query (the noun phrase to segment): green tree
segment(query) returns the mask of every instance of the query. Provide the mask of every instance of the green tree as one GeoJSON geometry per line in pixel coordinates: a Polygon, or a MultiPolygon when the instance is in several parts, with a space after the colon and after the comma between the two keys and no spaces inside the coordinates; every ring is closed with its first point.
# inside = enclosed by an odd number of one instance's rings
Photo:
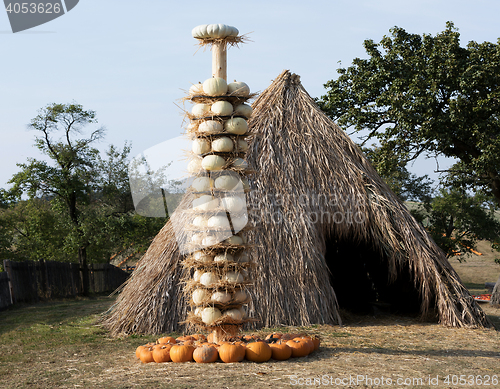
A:
{"type": "Polygon", "coordinates": [[[391,36],[386,36],[378,43],[368,39],[363,43],[369,59],[355,58],[351,67],[338,69],[339,78],[326,83],[327,93],[317,101],[324,111],[341,125],[347,127],[353,126],[357,131],[368,130],[366,140],[377,138],[387,155],[396,155],[399,161],[406,163],[424,154],[429,157],[442,156],[456,158],[457,162],[445,172],[444,177],[451,184],[474,191],[482,191],[493,196],[500,206],[500,39],[497,44],[469,42],[467,47],[460,47],[460,36],[453,23],[448,22],[445,31],[434,36],[411,34],[398,27],[391,29],[391,36]]]}
{"type": "MultiPolygon", "coordinates": [[[[37,206],[47,212],[39,217],[45,223],[39,227],[46,233],[51,226],[58,231],[53,234],[61,238],[56,240],[59,244],[58,249],[62,255],[77,257],[81,266],[85,267],[88,262],[107,261],[113,253],[136,242],[138,251],[152,239],[165,222],[165,218],[145,219],[135,214],[128,182],[128,156],[131,149],[126,143],[122,151],[111,145],[104,159],[93,145],[103,137],[104,131],[103,127],[92,130],[89,137],[81,137],[85,126],[94,126],[97,122],[94,111],[84,110],[82,106],[77,104],[50,104],[41,110],[31,123],[30,128],[39,132],[34,144],[48,157],[49,162],[32,158],[26,163],[17,165],[22,169],[9,181],[13,185],[5,198],[15,198],[16,202],[7,207],[13,212],[19,212],[28,204],[35,204],[35,198],[46,203],[36,202],[37,206]],[[28,196],[29,200],[26,204],[20,199],[23,194],[28,196]]],[[[26,250],[20,250],[19,241],[26,245],[29,239],[21,233],[34,221],[35,212],[31,210],[25,220],[11,219],[11,250],[16,250],[19,255],[23,255],[26,250]]],[[[35,247],[48,246],[50,234],[32,235],[31,244],[35,247]]],[[[88,278],[84,272],[84,293],[88,293],[88,278]]],[[[43,255],[42,251],[35,255],[43,255]]]]}

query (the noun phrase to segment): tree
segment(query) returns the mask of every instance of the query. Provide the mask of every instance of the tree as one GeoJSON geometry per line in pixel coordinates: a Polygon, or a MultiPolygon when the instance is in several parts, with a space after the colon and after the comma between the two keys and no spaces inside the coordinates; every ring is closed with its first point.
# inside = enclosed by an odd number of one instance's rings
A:
{"type": "MultiPolygon", "coordinates": [[[[49,216],[57,219],[40,227],[47,233],[49,227],[56,229],[59,243],[57,249],[62,255],[77,256],[81,267],[85,268],[89,261],[106,261],[117,250],[135,242],[147,243],[165,223],[165,219],[144,220],[135,214],[129,187],[127,166],[130,148],[126,143],[121,151],[112,145],[104,159],[93,145],[103,137],[104,131],[103,127],[92,130],[89,137],[81,137],[84,127],[97,123],[95,111],[85,110],[79,104],[50,104],[41,110],[28,127],[39,132],[34,144],[49,158],[48,162],[31,158],[27,163],[17,165],[22,169],[9,181],[13,185],[9,192],[9,196],[3,195],[3,204],[9,203],[6,211],[19,212],[29,204],[35,204],[46,212],[39,217],[47,222],[49,216]],[[23,194],[29,197],[28,203],[21,200],[23,194]]],[[[33,247],[48,246],[50,234],[34,235],[25,234],[36,213],[32,209],[26,220],[11,217],[10,233],[18,241],[11,241],[9,248],[14,247],[20,256],[25,252],[19,251],[19,245],[11,242],[20,242],[27,244],[30,236],[33,247]]],[[[83,285],[84,293],[88,293],[88,275],[84,270],[83,285]]],[[[37,255],[44,255],[39,251],[37,255]]]]}
{"type": "Polygon", "coordinates": [[[493,196],[500,206],[500,39],[497,44],[469,42],[466,48],[460,47],[459,34],[452,23],[448,21],[446,30],[436,36],[411,34],[398,27],[391,29],[392,36],[385,36],[378,44],[368,39],[364,43],[369,59],[355,59],[352,66],[338,69],[339,78],[326,83],[327,93],[317,101],[322,109],[342,126],[369,131],[366,140],[376,138],[380,141],[381,147],[405,163],[424,155],[429,157],[442,156],[454,158],[458,160],[444,175],[449,183],[475,192],[480,190],[493,196]]]}
{"type": "MultiPolygon", "coordinates": [[[[355,131],[368,130],[364,143],[371,139],[378,139],[380,146],[378,153],[380,166],[394,166],[394,158],[400,168],[420,156],[456,158],[456,162],[441,174],[442,187],[447,188],[434,201],[429,203],[430,223],[434,224],[436,240],[446,232],[446,222],[451,223],[456,238],[463,233],[460,229],[472,226],[456,226],[457,218],[449,219],[458,210],[451,207],[459,195],[462,206],[460,216],[480,218],[477,203],[491,198],[500,206],[500,38],[496,44],[490,42],[478,43],[472,41],[465,47],[460,46],[460,35],[452,23],[448,21],[445,31],[434,36],[411,34],[398,27],[391,29],[391,35],[383,37],[379,43],[368,39],[364,43],[368,59],[355,58],[351,67],[338,69],[339,77],[326,83],[327,94],[316,100],[321,108],[343,127],[354,127],[355,131]]],[[[498,249],[499,241],[493,240],[493,247],[498,249]]],[[[476,228],[485,229],[479,225],[475,219],[476,228]]],[[[451,251],[450,240],[450,235],[447,244],[451,251]]]]}

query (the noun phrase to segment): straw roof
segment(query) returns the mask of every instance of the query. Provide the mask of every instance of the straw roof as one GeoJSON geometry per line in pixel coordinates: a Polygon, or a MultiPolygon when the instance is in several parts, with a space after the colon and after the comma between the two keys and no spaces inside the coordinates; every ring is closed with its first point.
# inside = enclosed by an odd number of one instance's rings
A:
{"type": "MultiPolygon", "coordinates": [[[[392,285],[402,294],[409,287],[417,293],[422,317],[436,316],[441,324],[458,327],[491,327],[490,322],[463,285],[443,253],[376,172],[352,140],[318,108],[301,84],[298,76],[284,70],[253,104],[254,112],[249,122],[254,138],[247,156],[249,167],[256,171],[248,201],[254,210],[253,219],[256,228],[249,232],[249,241],[256,246],[251,253],[254,263],[253,287],[249,313],[260,320],[259,326],[327,324],[341,324],[341,314],[333,280],[355,276],[350,274],[335,274],[350,264],[357,274],[368,274],[369,282],[378,287],[382,296],[385,284],[392,285]],[[353,248],[364,247],[365,251],[351,256],[342,255],[339,248],[342,242],[350,242],[353,248]],[[365,255],[367,246],[371,255],[365,255]]],[[[103,318],[103,324],[115,335],[123,333],[163,333],[185,329],[179,322],[186,318],[187,306],[180,280],[186,276],[170,221],[155,239],[124,288],[115,305],[103,318]]],[[[181,214],[177,211],[170,217],[177,222],[181,214]]],[[[189,203],[188,194],[179,209],[189,203]]]]}

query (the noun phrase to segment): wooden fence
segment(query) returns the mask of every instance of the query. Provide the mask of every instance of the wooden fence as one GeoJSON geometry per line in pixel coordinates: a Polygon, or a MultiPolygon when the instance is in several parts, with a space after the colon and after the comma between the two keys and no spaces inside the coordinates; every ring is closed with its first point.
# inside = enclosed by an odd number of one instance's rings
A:
{"type": "MultiPolygon", "coordinates": [[[[118,288],[127,278],[130,274],[110,264],[90,264],[84,269],[80,268],[79,264],[48,261],[29,261],[19,262],[4,260],[5,275],[7,275],[12,303],[23,302],[35,302],[57,298],[75,297],[83,293],[83,272],[87,270],[89,277],[89,293],[110,292],[118,288]]],[[[0,280],[0,297],[3,284],[1,280],[7,277],[3,276],[0,280]]]]}
{"type": "Polygon", "coordinates": [[[6,272],[0,272],[0,310],[4,309],[11,305],[12,304],[9,284],[9,280],[8,276],[6,272]]]}

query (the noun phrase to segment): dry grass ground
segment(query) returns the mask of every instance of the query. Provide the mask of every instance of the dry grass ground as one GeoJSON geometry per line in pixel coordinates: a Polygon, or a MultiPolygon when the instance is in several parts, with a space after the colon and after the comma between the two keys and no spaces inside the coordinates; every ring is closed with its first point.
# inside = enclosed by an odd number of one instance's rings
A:
{"type": "MultiPolygon", "coordinates": [[[[493,330],[449,329],[433,323],[423,323],[409,317],[390,316],[368,317],[352,317],[344,327],[314,326],[302,330],[321,335],[323,342],[319,351],[305,358],[281,362],[198,365],[194,363],[180,364],[142,364],[135,359],[135,347],[157,338],[149,336],[134,336],[118,339],[109,338],[106,332],[94,324],[96,318],[115,301],[106,297],[99,298],[52,302],[26,306],[19,306],[0,313],[0,388],[240,388],[339,387],[351,388],[384,387],[424,388],[429,387],[449,388],[482,387],[477,380],[490,378],[488,387],[500,387],[500,382],[495,385],[491,377],[496,376],[500,380],[500,332],[493,330]],[[392,385],[387,385],[387,379],[392,379],[392,385]],[[466,381],[459,382],[461,374],[466,381]],[[450,382],[445,381],[448,375],[450,382]]],[[[465,281],[478,286],[496,278],[500,272],[493,263],[482,263],[483,259],[472,258],[462,265],[454,264],[465,281]],[[474,269],[484,269],[483,277],[474,269]]],[[[500,311],[486,304],[484,309],[500,330],[500,311]]]]}

